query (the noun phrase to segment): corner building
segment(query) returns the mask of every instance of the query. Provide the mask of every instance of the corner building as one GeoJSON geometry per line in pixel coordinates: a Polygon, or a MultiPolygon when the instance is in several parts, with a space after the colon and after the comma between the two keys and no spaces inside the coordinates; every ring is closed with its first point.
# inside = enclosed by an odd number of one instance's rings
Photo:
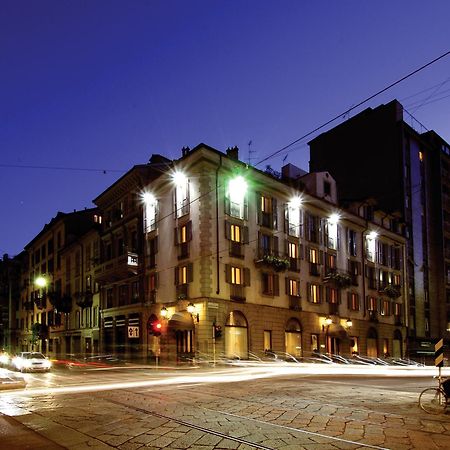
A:
{"type": "MultiPolygon", "coordinates": [[[[102,343],[110,350],[112,342],[135,350],[143,358],[176,361],[206,357],[250,358],[268,350],[306,357],[313,352],[402,357],[405,351],[406,328],[407,280],[405,276],[405,241],[400,228],[393,227],[394,217],[377,210],[370,221],[356,207],[343,210],[337,207],[336,183],[328,172],[306,174],[291,164],[283,167],[282,173],[259,171],[239,161],[237,148],[229,149],[226,155],[202,143],[192,150],[184,149],[181,159],[160,166],[143,186],[133,185],[133,196],[137,199],[135,219],[138,246],[137,261],[131,262],[129,253],[108,276],[105,268],[99,278],[102,310],[102,343]],[[121,278],[139,281],[135,304],[129,300],[120,303],[121,278]],[[137,264],[133,273],[130,263],[137,264]]],[[[125,230],[122,223],[121,228],[103,230],[103,266],[113,254],[108,249],[108,235],[113,238],[125,230]]],[[[100,197],[96,202],[100,209],[103,205],[100,197]]]]}

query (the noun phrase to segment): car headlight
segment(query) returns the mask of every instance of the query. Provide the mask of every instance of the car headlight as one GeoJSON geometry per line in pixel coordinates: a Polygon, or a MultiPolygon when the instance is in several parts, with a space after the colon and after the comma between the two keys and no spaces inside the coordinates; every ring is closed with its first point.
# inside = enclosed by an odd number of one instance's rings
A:
{"type": "Polygon", "coordinates": [[[43,366],[44,364],[44,367],[48,369],[51,368],[52,364],[53,363],[49,360],[45,360],[43,366]]]}

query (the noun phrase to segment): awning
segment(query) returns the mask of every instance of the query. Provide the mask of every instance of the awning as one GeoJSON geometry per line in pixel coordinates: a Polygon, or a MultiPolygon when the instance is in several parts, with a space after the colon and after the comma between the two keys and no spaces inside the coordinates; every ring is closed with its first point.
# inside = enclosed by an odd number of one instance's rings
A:
{"type": "Polygon", "coordinates": [[[187,329],[189,330],[194,328],[194,325],[192,317],[188,312],[178,312],[173,314],[173,315],[168,322],[168,324],[169,328],[176,329],[187,329]]]}
{"type": "Polygon", "coordinates": [[[332,323],[329,327],[327,333],[328,336],[336,337],[341,339],[345,339],[349,337],[346,330],[342,325],[334,323],[332,323]]]}

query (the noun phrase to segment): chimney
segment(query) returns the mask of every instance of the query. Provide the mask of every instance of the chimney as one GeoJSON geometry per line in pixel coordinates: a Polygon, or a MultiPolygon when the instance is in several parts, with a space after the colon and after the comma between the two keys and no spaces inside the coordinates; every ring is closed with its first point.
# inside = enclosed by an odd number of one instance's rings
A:
{"type": "Polygon", "coordinates": [[[234,147],[231,147],[227,148],[226,153],[228,157],[232,159],[237,160],[239,159],[239,154],[238,156],[239,150],[237,146],[234,147]]]}
{"type": "Polygon", "coordinates": [[[185,147],[183,147],[182,150],[182,157],[183,157],[189,154],[190,150],[191,149],[187,146],[185,147]]]}

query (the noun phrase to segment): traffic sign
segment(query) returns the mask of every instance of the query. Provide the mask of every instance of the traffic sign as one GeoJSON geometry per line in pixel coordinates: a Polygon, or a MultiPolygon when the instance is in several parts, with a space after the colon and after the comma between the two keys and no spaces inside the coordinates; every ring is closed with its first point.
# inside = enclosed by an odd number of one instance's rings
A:
{"type": "Polygon", "coordinates": [[[438,367],[443,367],[444,354],[443,353],[443,339],[440,339],[435,345],[435,366],[438,367]]]}
{"type": "Polygon", "coordinates": [[[128,326],[128,338],[139,338],[139,327],[137,326],[128,326]]]}

